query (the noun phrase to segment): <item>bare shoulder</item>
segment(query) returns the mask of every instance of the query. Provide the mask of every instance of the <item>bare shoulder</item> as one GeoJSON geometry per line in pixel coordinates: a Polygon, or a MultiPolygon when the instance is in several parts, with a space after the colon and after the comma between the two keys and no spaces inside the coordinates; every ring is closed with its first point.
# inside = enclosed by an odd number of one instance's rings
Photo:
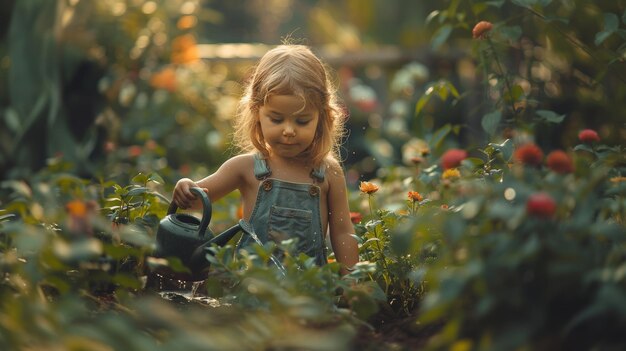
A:
{"type": "Polygon", "coordinates": [[[249,153],[247,154],[243,154],[234,156],[230,158],[223,163],[221,168],[230,172],[235,172],[235,174],[242,174],[246,171],[248,171],[254,167],[254,155],[249,153]]]}
{"type": "Polygon", "coordinates": [[[343,169],[341,163],[335,158],[330,156],[325,159],[326,169],[326,173],[331,189],[338,186],[341,187],[345,187],[345,178],[343,169]]]}
{"type": "Polygon", "coordinates": [[[339,161],[335,158],[331,156],[330,156],[325,159],[326,169],[327,167],[327,173],[329,176],[329,178],[339,178],[343,180],[344,176],[343,168],[342,167],[339,161]]]}

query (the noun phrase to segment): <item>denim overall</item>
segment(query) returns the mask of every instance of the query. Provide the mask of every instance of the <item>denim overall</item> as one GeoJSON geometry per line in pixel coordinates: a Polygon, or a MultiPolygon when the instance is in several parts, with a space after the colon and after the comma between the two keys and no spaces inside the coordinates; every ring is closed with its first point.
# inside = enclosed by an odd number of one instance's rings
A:
{"type": "MultiPolygon", "coordinates": [[[[315,258],[316,265],[324,265],[326,261],[326,248],[322,229],[320,211],[320,187],[316,184],[323,183],[325,174],[325,166],[311,171],[312,184],[296,183],[270,178],[271,170],[260,154],[254,154],[254,172],[256,179],[261,180],[254,208],[249,220],[261,242],[266,243],[269,239],[279,243],[284,240],[292,238],[297,239],[297,251],[315,258]]],[[[255,242],[249,235],[243,235],[238,247],[244,247],[255,242]]]]}

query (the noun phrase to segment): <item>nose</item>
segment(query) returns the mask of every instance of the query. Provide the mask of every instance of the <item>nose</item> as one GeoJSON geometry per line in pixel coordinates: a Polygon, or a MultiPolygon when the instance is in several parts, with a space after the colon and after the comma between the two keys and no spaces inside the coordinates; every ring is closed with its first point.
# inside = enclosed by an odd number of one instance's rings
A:
{"type": "Polygon", "coordinates": [[[283,136],[287,137],[291,137],[295,136],[295,129],[290,124],[286,124],[285,128],[283,130],[283,136]]]}

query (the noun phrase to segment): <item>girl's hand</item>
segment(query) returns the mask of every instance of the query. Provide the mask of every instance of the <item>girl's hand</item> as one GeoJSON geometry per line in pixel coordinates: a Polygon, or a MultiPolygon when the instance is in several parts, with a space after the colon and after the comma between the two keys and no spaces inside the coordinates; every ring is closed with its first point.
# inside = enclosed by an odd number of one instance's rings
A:
{"type": "MultiPolygon", "coordinates": [[[[197,195],[189,190],[193,187],[198,187],[198,184],[188,178],[182,178],[177,182],[173,192],[173,197],[172,201],[181,209],[188,209],[194,206],[195,200],[197,199],[197,195]]],[[[208,193],[208,189],[204,188],[203,190],[208,193]]]]}

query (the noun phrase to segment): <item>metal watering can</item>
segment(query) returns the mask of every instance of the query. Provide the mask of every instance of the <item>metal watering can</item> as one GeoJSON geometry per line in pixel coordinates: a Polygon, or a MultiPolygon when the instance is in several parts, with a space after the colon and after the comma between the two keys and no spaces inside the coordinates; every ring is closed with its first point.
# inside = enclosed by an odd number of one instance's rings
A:
{"type": "Polygon", "coordinates": [[[194,216],[182,213],[176,213],[178,207],[173,201],[169,206],[166,217],[160,221],[156,235],[156,249],[154,255],[158,257],[177,257],[190,270],[192,274],[185,274],[169,272],[159,272],[183,280],[202,280],[206,278],[206,272],[211,263],[206,259],[206,254],[210,252],[208,248],[215,244],[219,246],[223,246],[242,230],[246,233],[252,231],[250,224],[243,220],[215,237],[208,228],[212,214],[212,205],[206,193],[199,186],[189,189],[200,197],[203,207],[203,214],[200,220],[194,216]]]}

